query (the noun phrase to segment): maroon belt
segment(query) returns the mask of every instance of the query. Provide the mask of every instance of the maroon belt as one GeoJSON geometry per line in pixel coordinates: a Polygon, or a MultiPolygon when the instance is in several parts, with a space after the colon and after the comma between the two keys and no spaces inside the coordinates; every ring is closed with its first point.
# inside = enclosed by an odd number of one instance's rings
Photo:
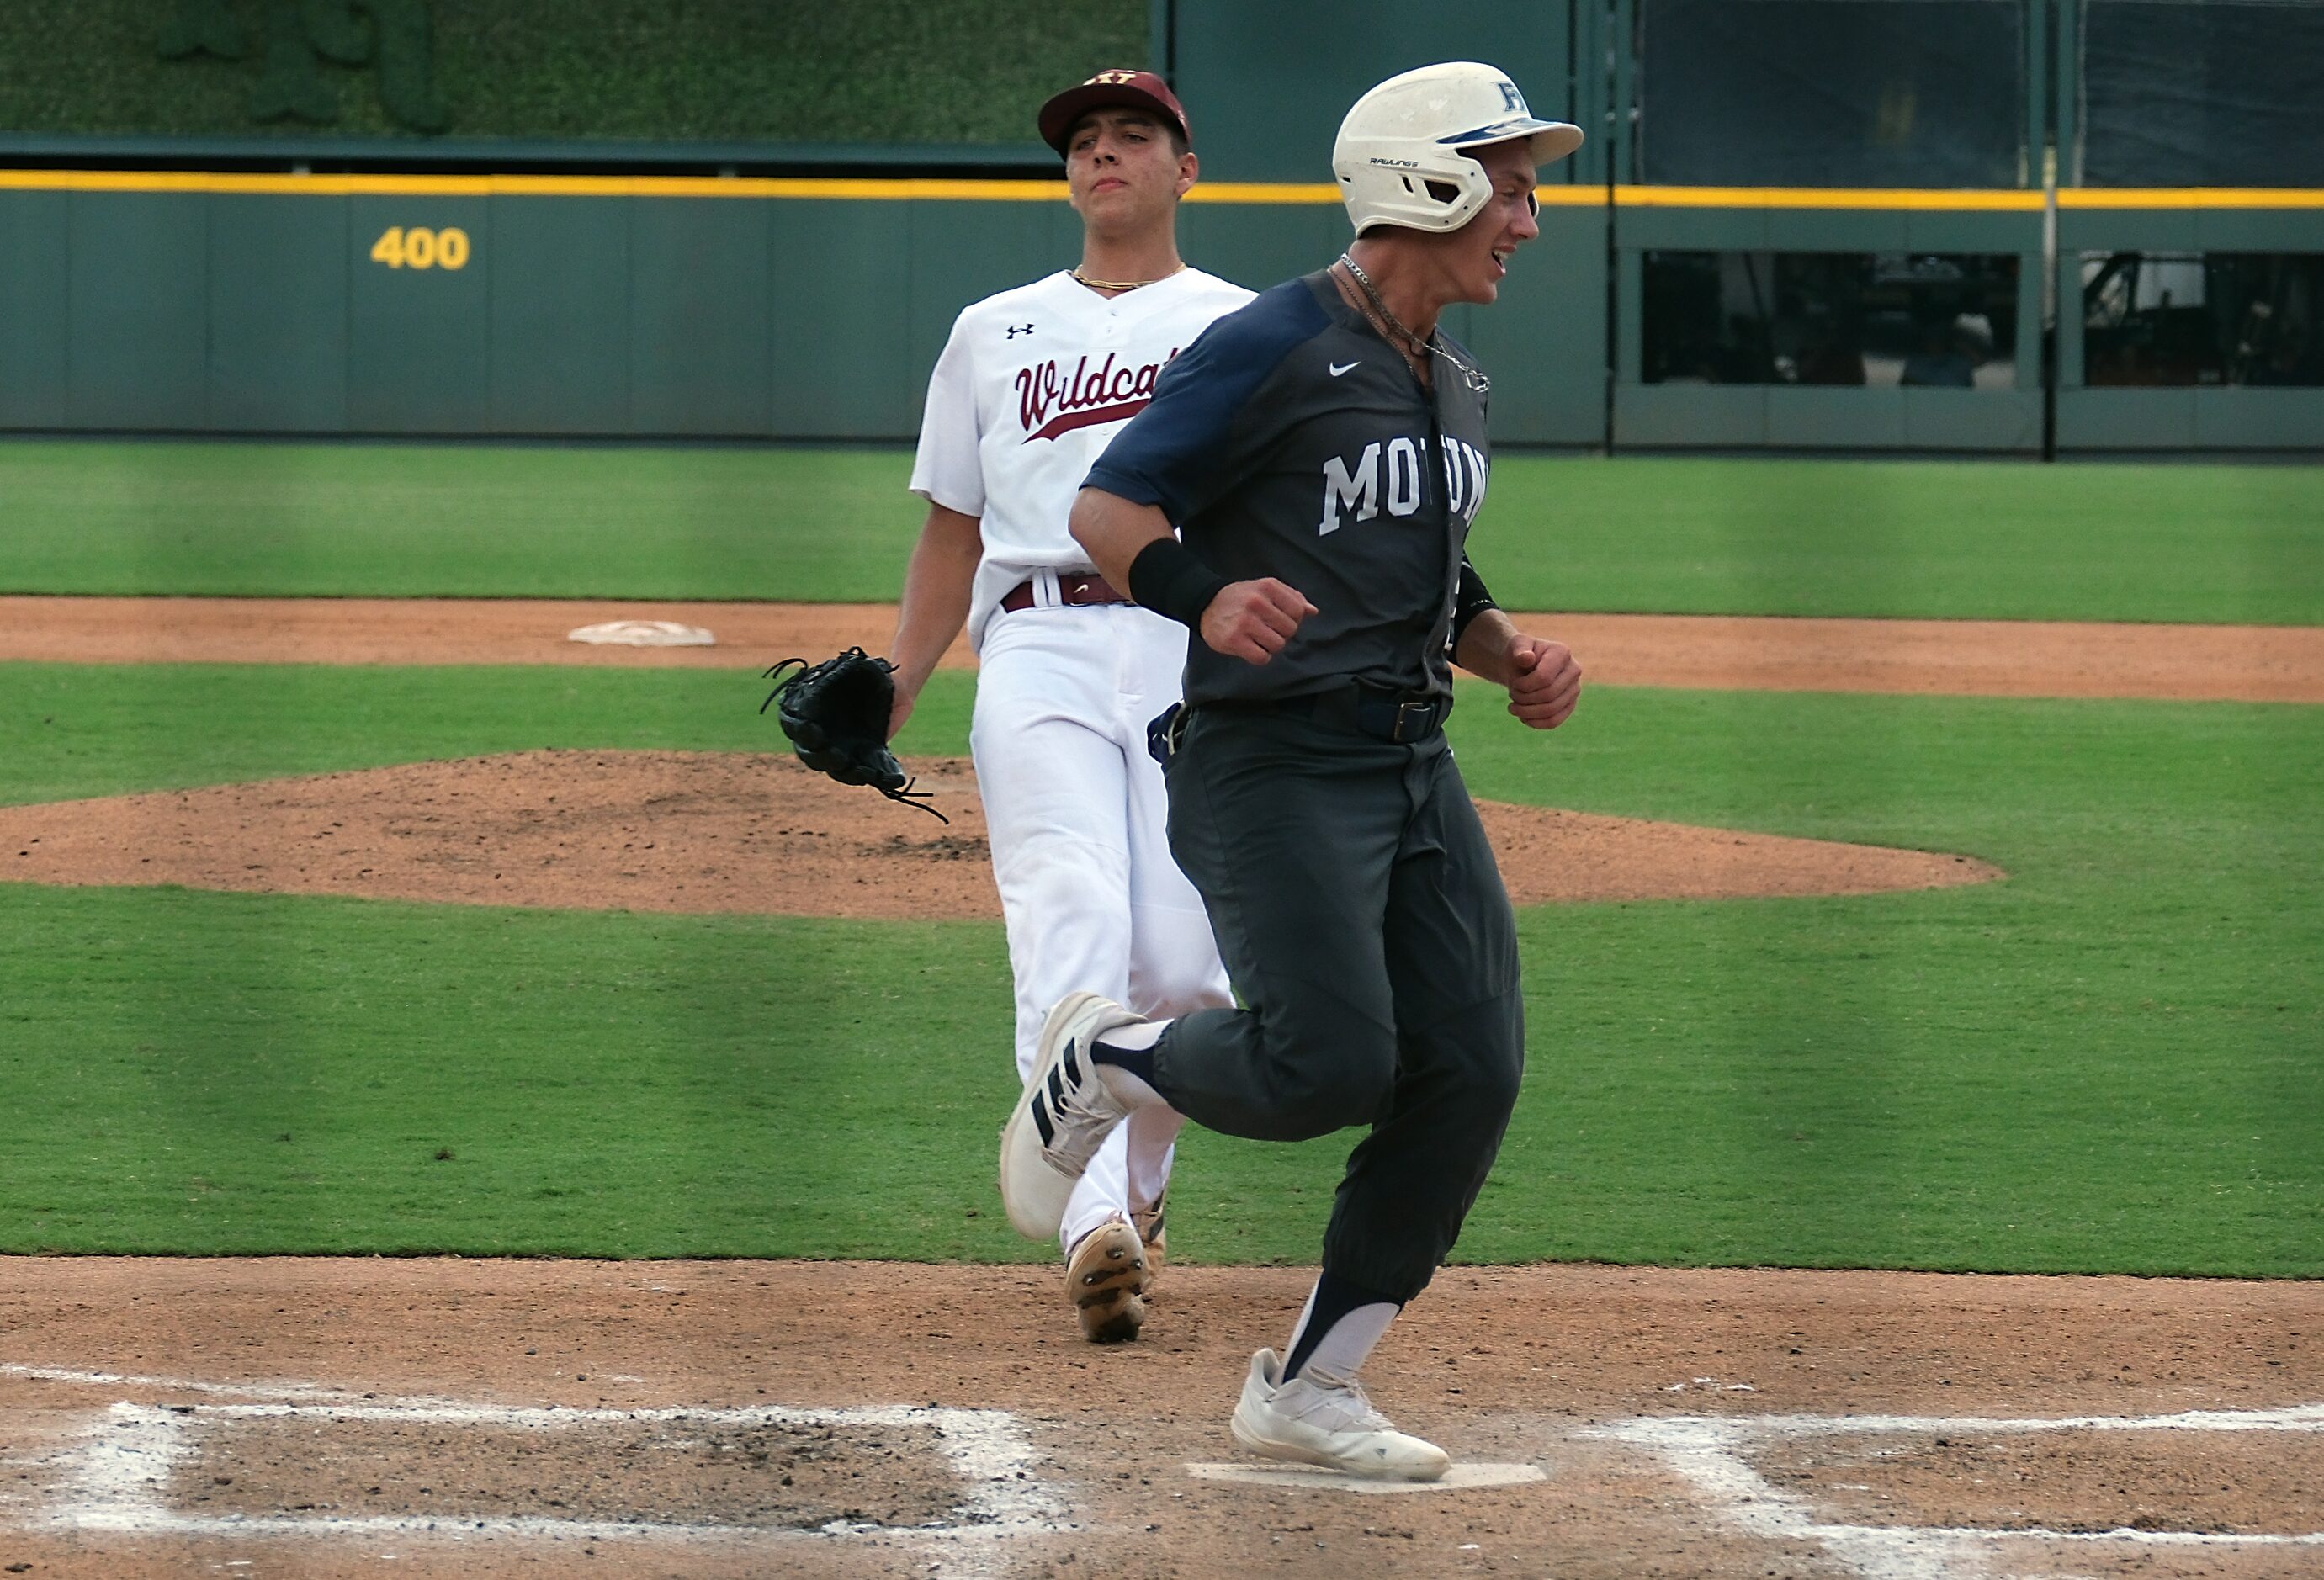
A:
{"type": "MultiPolygon", "coordinates": [[[[1133,600],[1115,589],[1101,576],[1093,573],[1079,575],[1060,575],[1057,579],[1059,603],[1065,606],[1111,605],[1130,603],[1133,600]]],[[[1029,581],[1019,584],[1000,601],[1001,610],[1018,612],[1036,606],[1036,584],[1029,581]]]]}

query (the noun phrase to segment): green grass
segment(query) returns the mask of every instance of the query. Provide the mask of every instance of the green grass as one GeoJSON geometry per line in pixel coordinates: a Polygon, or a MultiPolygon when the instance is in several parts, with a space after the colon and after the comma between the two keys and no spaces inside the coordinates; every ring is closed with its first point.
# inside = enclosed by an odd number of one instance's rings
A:
{"type": "MultiPolygon", "coordinates": [[[[905,491],[910,456],[900,450],[699,449],[21,441],[1,444],[0,592],[867,601],[893,598],[924,508],[905,491]]],[[[2172,465],[1504,457],[1473,538],[1473,556],[1507,606],[1596,611],[2324,624],[2324,467],[2282,465],[2172,465]]]]}
{"type": "MultiPolygon", "coordinates": [[[[1462,758],[1480,795],[1975,853],[2008,869],[2008,881],[1969,889],[1852,899],[1544,907],[1522,914],[1532,1058],[1517,1120],[1459,1252],[1463,1258],[2324,1276],[2324,863],[2314,841],[2313,785],[2324,780],[2324,711],[2286,708],[1599,690],[1557,737],[1527,736],[1475,695],[1455,721],[1462,758]]],[[[540,913],[343,900],[0,886],[0,1248],[198,1252],[344,1250],[1040,1258],[1001,1224],[990,1186],[991,1133],[1009,1096],[1007,966],[999,926],[540,913]]],[[[754,679],[740,672],[82,667],[0,665],[0,801],[16,803],[536,746],[763,748],[754,679]]],[[[1191,1134],[1185,1145],[1173,1253],[1189,1260],[1311,1261],[1347,1137],[1282,1148],[1191,1134]]],[[[970,682],[941,675],[912,723],[908,750],[962,750],[970,682]]]]}
{"type": "MultiPolygon", "coordinates": [[[[1028,0],[852,0],[842,5],[778,0],[755,5],[679,5],[667,0],[495,0],[488,5],[432,5],[434,78],[456,135],[514,138],[936,143],[1033,142],[1032,112],[1047,95],[1106,66],[1147,63],[1148,7],[1132,0],[1104,0],[1065,9],[1028,0]]],[[[152,0],[75,0],[75,4],[0,6],[0,102],[8,132],[210,136],[238,133],[296,134],[300,126],[254,124],[249,105],[266,51],[260,42],[242,60],[160,60],[155,40],[172,6],[152,0]]],[[[384,115],[372,71],[321,66],[340,109],[332,133],[406,135],[384,115]]],[[[260,0],[224,0],[252,41],[264,39],[260,0]]]]}

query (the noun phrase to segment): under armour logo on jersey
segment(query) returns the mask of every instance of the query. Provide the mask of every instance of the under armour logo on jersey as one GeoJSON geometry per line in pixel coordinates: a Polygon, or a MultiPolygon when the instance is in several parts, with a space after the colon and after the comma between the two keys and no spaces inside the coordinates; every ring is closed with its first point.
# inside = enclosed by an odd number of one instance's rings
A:
{"type": "Polygon", "coordinates": [[[1008,326],[1006,329],[1006,337],[1012,340],[1020,335],[1029,335],[1035,332],[1036,326],[1030,323],[1019,326],[1008,326]]]}

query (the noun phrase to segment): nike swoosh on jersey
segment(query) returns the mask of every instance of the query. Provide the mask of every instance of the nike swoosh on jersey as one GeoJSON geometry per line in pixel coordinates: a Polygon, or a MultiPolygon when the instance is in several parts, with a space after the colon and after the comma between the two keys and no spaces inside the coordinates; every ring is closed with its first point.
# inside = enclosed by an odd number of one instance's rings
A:
{"type": "Polygon", "coordinates": [[[1331,376],[1336,378],[1360,365],[1360,360],[1345,364],[1332,364],[1329,369],[1331,376]]]}

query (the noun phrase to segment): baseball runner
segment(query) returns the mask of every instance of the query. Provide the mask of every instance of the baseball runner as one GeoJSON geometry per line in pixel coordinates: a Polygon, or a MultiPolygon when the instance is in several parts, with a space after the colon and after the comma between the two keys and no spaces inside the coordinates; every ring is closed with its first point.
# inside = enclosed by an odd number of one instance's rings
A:
{"type": "Polygon", "coordinates": [[[1438,1447],[1398,1432],[1369,1404],[1356,1374],[1397,1312],[1431,1281],[1487,1175],[1517,1096],[1524,1052],[1514,919],[1492,856],[1441,729],[1452,700],[1449,661],[1507,687],[1509,711],[1532,728],[1555,728],[1577,705],[1581,673],[1565,646],[1517,631],[1464,556],[1464,537],[1489,484],[1484,373],[1435,326],[1444,305],[1493,302],[1511,254],[1536,234],[1536,169],[1580,145],[1577,128],[1535,118],[1508,75],[1485,64],[1451,62],[1391,78],[1358,99],[1339,131],[1333,164],[1359,238],[1331,268],[1279,285],[1215,325],[1168,369],[1149,405],[1107,448],[1073,510],[1072,529],[1099,568],[1149,607],[1191,627],[1183,710],[1165,732],[1171,848],[1199,890],[1244,1004],[1158,1018],[1089,990],[1065,997],[1046,1019],[1033,1075],[1003,1131],[1001,1184],[1014,1225],[1045,1231],[1105,1135],[1162,1105],[1231,1135],[1292,1141],[1367,1125],[1337,1190],[1317,1281],[1284,1353],[1257,1352],[1231,1420],[1248,1449],[1382,1478],[1437,1479],[1450,1462],[1438,1447]]]}
{"type": "MultiPolygon", "coordinates": [[[[1198,178],[1185,112],[1160,78],[1143,71],[1106,71],[1049,99],[1037,117],[1040,135],[1065,158],[1069,194],[1084,228],[1080,265],[973,304],[960,314],[931,378],[911,487],[930,507],[909,565],[894,644],[892,737],[964,620],[981,658],[971,738],[1014,974],[1019,1075],[1029,1073],[1046,1009],[1071,988],[1093,987],[1143,1014],[1167,1015],[1231,1001],[1200,900],[1167,850],[1164,781],[1146,746],[1147,721],[1176,699],[1187,638],[1182,627],[1136,605],[1096,572],[1066,528],[1074,494],[1111,436],[1149,400],[1163,368],[1215,318],[1250,300],[1252,293],[1183,264],[1175,243],[1176,206],[1198,178]]],[[[1145,1318],[1144,1296],[1165,1245],[1163,1202],[1181,1116],[1157,1104],[1098,1144],[1043,1233],[1058,1236],[1083,1333],[1098,1343],[1134,1337],[1145,1318]]]]}

